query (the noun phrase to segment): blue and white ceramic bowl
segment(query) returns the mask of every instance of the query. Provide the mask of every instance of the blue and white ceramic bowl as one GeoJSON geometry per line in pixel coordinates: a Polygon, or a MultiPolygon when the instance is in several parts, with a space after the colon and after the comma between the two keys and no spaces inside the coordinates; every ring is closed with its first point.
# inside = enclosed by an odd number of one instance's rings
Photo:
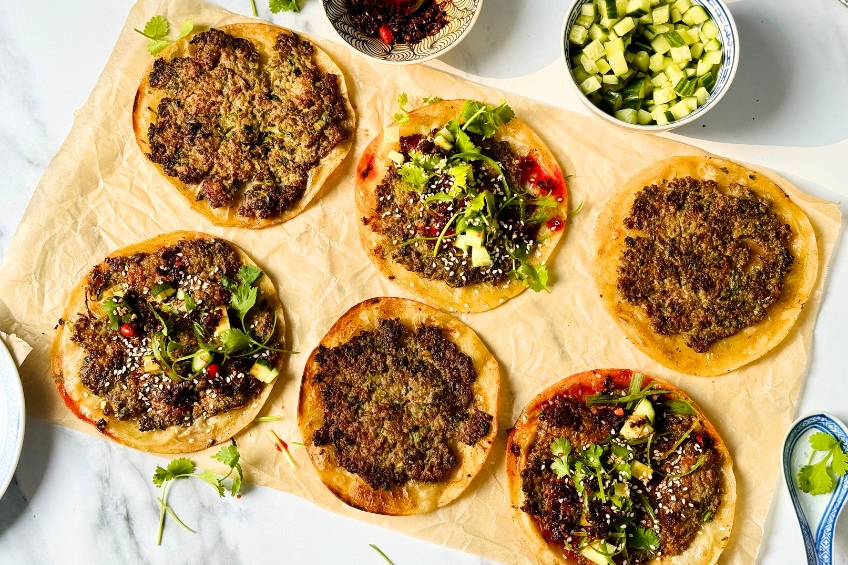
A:
{"type": "Polygon", "coordinates": [[[561,41],[561,52],[568,76],[568,83],[577,96],[581,99],[591,113],[613,125],[629,131],[656,132],[668,131],[697,120],[718,103],[728,90],[737,70],[739,59],[739,40],[738,31],[729,9],[722,0],[693,0],[693,2],[702,5],[719,28],[719,37],[723,45],[724,58],[716,78],[716,82],[707,102],[683,118],[665,125],[646,125],[630,124],[617,119],[596,106],[581,92],[571,72],[572,58],[571,51],[577,48],[568,41],[568,34],[575,21],[580,15],[582,5],[593,2],[591,0],[572,0],[571,4],[562,28],[561,41]]]}
{"type": "Polygon", "coordinates": [[[23,392],[15,363],[5,347],[4,343],[0,339],[0,498],[12,480],[20,454],[23,442],[25,417],[23,392]]]}
{"type": "Polygon", "coordinates": [[[797,479],[798,470],[809,462],[811,448],[808,440],[811,435],[817,432],[825,432],[836,438],[844,448],[848,447],[848,427],[834,416],[826,412],[819,412],[806,415],[796,420],[790,427],[783,442],[782,451],[783,475],[802,531],[808,563],[822,565],[833,565],[833,538],[838,516],[848,500],[848,477],[840,477],[831,493],[814,496],[803,492],[798,488],[797,479]]]}
{"type": "Polygon", "coordinates": [[[347,8],[347,0],[322,0],[325,16],[333,29],[349,48],[360,54],[377,61],[388,64],[403,65],[418,63],[443,55],[461,42],[471,29],[479,16],[483,0],[453,0],[446,3],[445,9],[449,23],[435,35],[426,37],[419,42],[411,45],[401,44],[390,46],[379,39],[365,36],[351,23],[347,8]]]}

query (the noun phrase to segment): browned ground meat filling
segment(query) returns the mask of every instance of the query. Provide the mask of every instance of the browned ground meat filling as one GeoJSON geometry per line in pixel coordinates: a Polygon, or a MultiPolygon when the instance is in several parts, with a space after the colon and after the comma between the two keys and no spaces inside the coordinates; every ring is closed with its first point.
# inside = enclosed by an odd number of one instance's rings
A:
{"type": "Polygon", "coordinates": [[[156,60],[149,78],[150,87],[163,90],[164,96],[155,110],[159,118],[149,127],[150,159],[161,165],[165,173],[190,185],[201,184],[198,198],[205,198],[212,208],[233,206],[241,199],[237,214],[246,217],[269,218],[277,216],[297,202],[304,194],[311,171],[333,148],[350,135],[343,125],[348,116],[345,100],[340,91],[340,76],[323,72],[315,65],[313,44],[294,35],[278,34],[274,56],[266,63],[260,62],[260,55],[252,43],[214,28],[191,39],[192,55],[167,62],[160,58],[156,60]]]}
{"type": "MultiPolygon", "coordinates": [[[[591,444],[608,445],[612,441],[621,442],[620,437],[614,440],[625,419],[625,415],[616,415],[615,408],[610,406],[590,406],[576,398],[563,395],[553,399],[543,409],[539,418],[538,433],[521,475],[525,504],[521,509],[534,517],[547,539],[574,547],[588,534],[590,539],[607,539],[616,524],[631,519],[629,514],[614,504],[608,495],[605,503],[596,497],[591,499],[584,519],[583,502],[571,475],[559,479],[550,467],[554,458],[550,445],[559,438],[567,438],[576,451],[591,444]]],[[[696,417],[662,412],[662,396],[651,397],[657,410],[654,439],[651,443],[653,475],[649,481],[631,483],[631,499],[636,488],[647,497],[658,518],[655,522],[636,500],[632,508],[632,524],[657,531],[660,542],[658,553],[662,555],[679,555],[689,547],[704,522],[709,520],[717,511],[724,489],[721,471],[722,455],[715,447],[715,440],[699,425],[667,458],[662,458],[693,425],[696,417]],[[679,478],[664,476],[685,474],[694,467],[696,471],[679,478]]],[[[622,554],[615,556],[615,563],[640,564],[651,560],[651,553],[631,550],[627,561],[622,554]]],[[[598,479],[590,474],[581,483],[589,494],[599,491],[598,479]]],[[[635,448],[643,461],[646,445],[644,441],[635,448]]],[[[580,565],[592,564],[585,556],[576,555],[580,565]]],[[[624,394],[607,389],[607,393],[624,394]]],[[[606,484],[605,489],[609,495],[610,485],[606,484]]]]}
{"type": "MultiPolygon", "coordinates": [[[[474,267],[470,256],[452,245],[449,239],[442,242],[436,257],[433,256],[437,238],[454,214],[467,204],[467,201],[425,203],[427,197],[450,189],[451,177],[446,174],[434,178],[422,192],[411,190],[391,167],[389,172],[376,191],[378,216],[370,227],[391,239],[392,245],[382,252],[408,269],[428,279],[442,281],[455,288],[483,282],[498,284],[505,282],[516,265],[500,240],[489,248],[492,266],[474,267]]],[[[470,138],[481,150],[483,154],[499,162],[513,190],[520,191],[523,184],[520,159],[515,155],[508,142],[486,139],[471,133],[470,138]]],[[[520,220],[520,212],[518,206],[505,206],[497,219],[501,232],[512,244],[535,245],[542,223],[531,224],[520,220]]],[[[400,151],[407,159],[411,151],[444,157],[449,153],[434,144],[432,139],[438,128],[426,136],[414,135],[401,138],[400,151]]],[[[497,195],[503,195],[503,189],[495,171],[483,160],[473,161],[473,177],[478,191],[488,190],[497,195]]],[[[536,208],[528,204],[526,216],[532,216],[536,208]]],[[[456,233],[449,228],[444,234],[449,237],[456,233]]]]}
{"type": "Polygon", "coordinates": [[[474,408],[472,386],[477,377],[472,360],[451,341],[445,338],[439,328],[425,325],[410,330],[397,319],[381,320],[378,330],[362,332],[346,343],[333,348],[319,346],[316,360],[319,366],[315,381],[322,394],[324,424],[314,435],[313,440],[316,446],[332,445],[338,465],[360,476],[373,488],[387,490],[411,480],[439,483],[457,463],[456,442],[472,445],[489,433],[493,416],[474,408]]]}
{"type": "MultiPolygon", "coordinates": [[[[88,278],[87,294],[89,302],[99,302],[116,290],[124,292],[123,299],[136,315],[130,326],[134,335],[128,336],[112,328],[108,316],[96,316],[90,312],[72,321],[71,339],[86,351],[80,378],[86,387],[105,401],[104,412],[121,420],[135,420],[141,431],[166,428],[173,425],[190,426],[196,418],[209,416],[247,405],[262,389],[264,384],[248,374],[257,356],[230,357],[213,378],[205,373],[194,378],[173,380],[159,370],[150,368],[151,334],[163,331],[163,322],[171,326],[168,333],[172,343],[180,344],[172,353],[175,358],[198,351],[198,343],[193,324],[198,323],[210,337],[223,316],[216,307],[230,305],[230,292],[222,284],[222,277],[236,278],[241,261],[237,252],[225,242],[215,239],[195,239],[177,243],[153,253],[140,253],[124,257],[108,258],[92,270],[88,278]],[[161,282],[190,293],[197,305],[192,311],[183,311],[175,297],[159,302],[151,298],[150,289],[161,282]]],[[[253,326],[253,334],[263,339],[271,335],[274,322],[274,308],[261,297],[256,307],[249,311],[245,326],[253,326]]],[[[266,354],[264,358],[273,362],[275,358],[266,354]]],[[[238,320],[234,313],[229,318],[238,320]]]]}
{"type": "Polygon", "coordinates": [[[654,331],[662,335],[682,335],[687,345],[699,352],[707,352],[712,344],[764,319],[768,308],[778,300],[793,262],[790,246],[792,238],[791,228],[770,210],[771,202],[743,185],[733,184],[724,195],[715,181],[700,181],[687,177],[672,180],[663,186],[653,185],[645,187],[637,196],[624,224],[627,229],[639,231],[628,236],[625,241],[627,248],[620,259],[617,287],[628,302],[642,306],[649,317],[654,331]]]}
{"type": "Polygon", "coordinates": [[[440,0],[425,0],[417,10],[408,14],[406,4],[411,2],[387,2],[383,0],[348,0],[347,4],[351,22],[360,31],[368,36],[384,40],[387,38],[381,35],[380,30],[383,26],[390,31],[394,43],[414,44],[426,37],[436,35],[448,22],[448,17],[444,5],[450,1],[440,0]]]}

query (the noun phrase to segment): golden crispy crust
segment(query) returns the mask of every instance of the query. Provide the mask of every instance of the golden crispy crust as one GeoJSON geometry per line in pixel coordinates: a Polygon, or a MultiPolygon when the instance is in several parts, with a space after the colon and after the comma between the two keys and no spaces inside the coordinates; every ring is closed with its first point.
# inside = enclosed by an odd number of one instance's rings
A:
{"type": "Polygon", "coordinates": [[[498,363],[475,333],[463,323],[426,305],[410,300],[395,298],[373,298],[354,306],[338,320],[320,342],[324,347],[331,348],[345,343],[361,332],[375,329],[381,319],[398,318],[406,327],[416,327],[425,324],[441,328],[448,338],[472,359],[477,378],[473,386],[474,407],[493,416],[490,433],[471,446],[458,442],[453,447],[459,462],[445,480],[438,483],[410,481],[403,486],[387,490],[372,489],[362,478],[338,466],[331,446],[319,447],[314,445],[313,435],[323,424],[323,406],[320,390],[314,383],[314,377],[319,367],[315,359],[317,348],[313,351],[306,364],[301,385],[298,408],[298,422],[301,434],[311,460],[322,481],[340,500],[353,507],[373,513],[392,515],[410,515],[428,512],[446,505],[459,496],[482,468],[489,453],[497,430],[497,415],[500,375],[498,363]]]}
{"type": "MultiPolygon", "coordinates": [[[[177,178],[166,175],[160,165],[150,162],[182,195],[193,209],[208,218],[214,225],[253,228],[262,228],[287,221],[302,213],[333,172],[344,159],[353,144],[355,133],[355,114],[349,99],[348,92],[342,71],[324,51],[315,46],[313,58],[316,65],[321,71],[339,76],[339,89],[347,107],[348,119],[341,125],[352,134],[336,146],[310,173],[306,190],[301,199],[279,216],[265,219],[241,217],[236,214],[237,202],[229,207],[211,208],[205,200],[197,200],[199,185],[186,185],[177,178]]],[[[149,77],[153,67],[152,62],[146,71],[136,94],[132,117],[134,133],[139,147],[145,156],[150,152],[147,133],[150,125],[157,118],[151,109],[157,108],[163,94],[149,85],[149,77]]],[[[249,40],[257,49],[263,63],[273,56],[276,39],[279,34],[292,34],[289,30],[268,24],[254,23],[241,23],[221,26],[216,28],[232,36],[249,40]]],[[[189,43],[195,34],[176,41],[163,50],[158,57],[168,61],[189,55],[189,43]]]]}
{"type": "MultiPolygon", "coordinates": [[[[613,369],[601,369],[576,374],[561,380],[549,387],[533,399],[523,410],[509,434],[507,442],[506,471],[512,515],[523,541],[537,557],[541,565],[578,565],[576,554],[564,551],[561,545],[546,540],[533,517],[520,509],[524,503],[524,495],[522,491],[521,474],[535,441],[539,418],[543,405],[556,396],[574,394],[575,389],[598,390],[606,377],[610,376],[617,386],[628,386],[632,371],[613,369]]],[[[645,376],[644,384],[655,381],[661,389],[672,390],[695,407],[700,423],[715,440],[716,449],[723,455],[722,471],[724,482],[724,496],[717,512],[712,521],[704,524],[691,545],[684,553],[676,556],[660,556],[650,561],[650,565],[712,565],[716,563],[729,538],[734,518],[737,495],[732,461],[725,445],[716,430],[693,401],[683,392],[666,381],[645,376]]]]}
{"type": "Polygon", "coordinates": [[[780,187],[763,175],[748,170],[733,162],[711,157],[673,157],[662,161],[642,171],[619,188],[609,200],[599,216],[594,235],[596,255],[594,272],[595,282],[604,305],[633,344],[654,360],[673,370],[697,376],[714,376],[723,374],[758,359],[778,344],[789,332],[813,289],[818,274],[818,253],[815,234],[807,217],[780,187]],[[791,246],[794,262],[788,275],[779,301],[770,307],[764,320],[712,345],[707,353],[698,353],[684,343],[682,336],[665,336],[656,334],[642,308],[628,303],[619,293],[616,286],[618,262],[625,248],[626,229],[623,224],[636,195],[643,187],[665,180],[688,176],[700,180],[715,180],[723,189],[734,183],[740,183],[772,201],[772,211],[793,230],[791,246]]]}
{"type": "MultiPolygon", "coordinates": [[[[274,384],[265,384],[261,394],[244,407],[197,420],[189,427],[172,426],[164,430],[139,431],[135,420],[121,421],[105,414],[101,408],[101,398],[89,390],[80,380],[80,372],[85,354],[83,348],[71,341],[72,323],[87,308],[86,293],[88,278],[87,274],[72,291],[63,315],[64,324],[58,326],[51,350],[51,368],[55,384],[66,405],[81,420],[96,426],[98,420],[105,419],[107,425],[100,433],[119,443],[144,451],[159,453],[185,453],[200,450],[227,440],[253,421],[270,394],[274,384]]],[[[180,231],[168,233],[115,251],[107,257],[128,256],[139,253],[149,253],[184,240],[208,238],[213,237],[199,232],[180,231]]],[[[275,306],[278,321],[275,334],[282,344],[285,334],[285,317],[274,286],[266,275],[257,282],[260,294],[275,306]]],[[[241,249],[229,243],[239,254],[243,264],[256,265],[241,249]]],[[[281,355],[275,367],[281,371],[285,358],[281,355]]],[[[95,311],[100,306],[89,302],[88,307],[95,311]]]]}
{"type": "MultiPolygon", "coordinates": [[[[478,283],[455,289],[442,281],[426,279],[384,255],[383,250],[392,247],[390,239],[372,230],[368,225],[378,217],[376,191],[391,165],[387,152],[399,149],[399,137],[430,132],[435,127],[441,127],[460,114],[464,100],[449,100],[422,107],[410,112],[408,125],[391,125],[368,145],[358,163],[355,194],[361,243],[369,258],[382,273],[400,287],[415,294],[440,309],[453,312],[479,312],[492,309],[528,288],[521,282],[514,280],[496,286],[490,283],[478,283]]],[[[495,132],[494,140],[509,141],[518,157],[533,157],[545,171],[565,184],[561,170],[554,156],[535,132],[524,122],[514,118],[495,132]]],[[[535,266],[548,260],[564,233],[564,229],[553,231],[543,225],[540,234],[548,237],[539,245],[538,252],[528,262],[535,266]]],[[[557,207],[558,215],[565,224],[568,213],[567,189],[557,207]]],[[[528,191],[537,195],[537,189],[533,188],[528,191]]]]}

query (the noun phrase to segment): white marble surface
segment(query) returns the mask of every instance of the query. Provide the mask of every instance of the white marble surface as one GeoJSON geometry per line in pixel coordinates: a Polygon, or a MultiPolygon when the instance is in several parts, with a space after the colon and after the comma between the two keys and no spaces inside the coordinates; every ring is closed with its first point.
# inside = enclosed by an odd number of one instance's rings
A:
{"type": "MultiPolygon", "coordinates": [[[[266,488],[252,488],[239,500],[219,500],[207,485],[182,482],[172,490],[171,502],[182,518],[199,532],[193,535],[168,523],[162,548],[154,545],[158,516],[151,476],[160,459],[55,426],[30,419],[21,461],[14,481],[0,501],[0,563],[5,565],[150,563],[227,565],[279,563],[376,565],[383,561],[367,545],[375,542],[399,565],[442,563],[469,565],[486,561],[328,513],[297,498],[266,488]]],[[[835,0],[737,0],[729,2],[741,33],[741,64],[732,90],[710,114],[672,136],[728,157],[771,167],[810,193],[836,200],[848,195],[848,142],[848,10],[835,0]]],[[[47,0],[37,3],[20,0],[3,0],[0,8],[0,258],[4,255],[37,181],[70,128],[74,110],[82,106],[103,67],[131,5],[131,0],[47,0]]],[[[486,0],[483,13],[470,36],[441,62],[488,83],[581,112],[583,108],[564,86],[564,72],[558,61],[558,35],[566,0],[486,0]]],[[[798,413],[824,408],[848,421],[848,380],[845,368],[848,309],[848,254],[843,236],[838,244],[814,338],[808,377],[798,413]]],[[[781,485],[767,520],[767,533],[758,562],[767,565],[798,564],[805,562],[801,538],[786,492],[781,485]]],[[[305,0],[302,14],[274,16],[275,23],[329,37],[332,33],[321,14],[320,0],[305,0]]],[[[836,564],[848,564],[848,517],[838,525],[836,564]]],[[[249,15],[249,0],[219,0],[226,8],[249,15]]],[[[257,0],[263,16],[269,16],[263,0],[257,0]]]]}

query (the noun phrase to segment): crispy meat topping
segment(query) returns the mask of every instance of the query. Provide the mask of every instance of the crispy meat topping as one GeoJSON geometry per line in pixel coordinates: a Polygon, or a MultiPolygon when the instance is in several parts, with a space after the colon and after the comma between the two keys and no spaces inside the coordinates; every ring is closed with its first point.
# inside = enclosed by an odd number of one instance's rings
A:
{"type": "Polygon", "coordinates": [[[278,34],[273,58],[264,63],[252,42],[213,28],[191,39],[191,55],[167,62],[158,58],[148,79],[152,88],[162,90],[164,96],[156,109],[158,119],[149,127],[150,159],[161,166],[166,174],[190,185],[199,184],[198,199],[205,199],[213,209],[238,205],[238,216],[257,218],[273,218],[283,213],[303,197],[311,172],[331,150],[351,134],[343,126],[348,117],[346,102],[340,90],[340,76],[322,72],[315,64],[313,44],[293,34],[278,34]]]}
{"type": "Polygon", "coordinates": [[[743,185],[734,184],[724,193],[715,181],[701,181],[688,177],[671,180],[663,186],[653,185],[642,188],[623,224],[631,233],[625,239],[626,248],[619,262],[617,287],[627,301],[642,307],[650,319],[654,331],[662,335],[682,335],[688,346],[701,353],[708,351],[713,343],[733,335],[765,318],[769,307],[778,301],[794,259],[791,250],[792,231],[771,209],[771,202],[743,185]]]}
{"type": "MultiPolygon", "coordinates": [[[[216,362],[221,365],[216,375],[203,372],[193,377],[185,370],[176,381],[164,374],[153,353],[153,335],[164,330],[163,322],[168,325],[169,350],[163,353],[171,360],[193,354],[199,348],[195,324],[199,325],[210,341],[229,305],[231,294],[222,283],[223,278],[235,279],[242,263],[237,251],[224,241],[211,238],[182,241],[154,252],[107,258],[90,272],[86,291],[89,304],[97,304],[119,295],[133,319],[125,324],[133,331],[116,331],[107,315],[96,315],[90,311],[69,322],[72,326],[71,339],[86,351],[81,373],[82,383],[93,393],[103,399],[103,412],[124,421],[136,421],[141,431],[193,424],[195,420],[244,406],[259,394],[264,384],[248,373],[259,356],[273,363],[276,358],[265,351],[260,354],[229,358],[224,361],[216,353],[216,362]],[[175,293],[162,299],[151,296],[152,288],[164,283],[189,295],[196,305],[191,310],[175,293]]],[[[259,339],[272,338],[274,311],[272,305],[261,297],[245,321],[259,339]]],[[[238,319],[234,312],[229,319],[238,319]]]]}
{"type": "Polygon", "coordinates": [[[490,433],[492,416],[473,407],[472,386],[477,377],[472,360],[443,335],[440,328],[424,325],[411,330],[397,319],[381,320],[378,329],[362,332],[346,343],[333,348],[319,346],[316,360],[320,368],[314,377],[323,399],[324,425],[314,434],[313,441],[317,446],[333,446],[338,465],[360,476],[373,488],[387,490],[411,480],[439,483],[457,463],[456,447],[458,441],[472,446],[490,433]]]}

